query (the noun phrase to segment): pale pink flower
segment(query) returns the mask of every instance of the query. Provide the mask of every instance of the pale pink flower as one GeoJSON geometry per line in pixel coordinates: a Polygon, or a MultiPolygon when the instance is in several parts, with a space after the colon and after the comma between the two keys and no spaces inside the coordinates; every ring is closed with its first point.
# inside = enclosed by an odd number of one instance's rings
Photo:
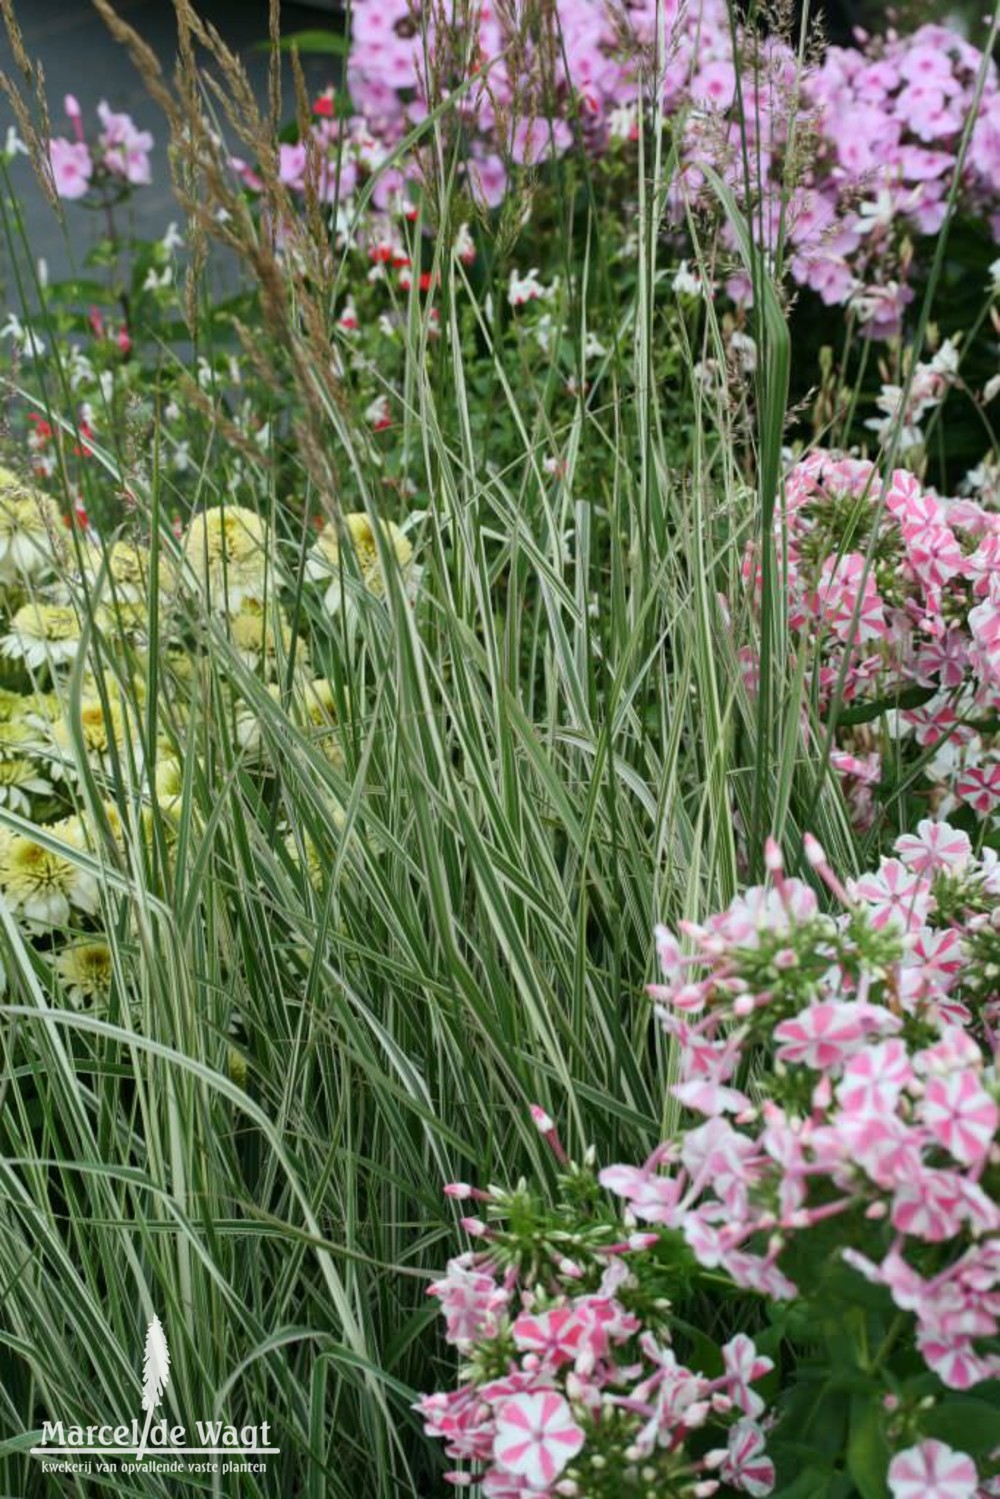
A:
{"type": "Polygon", "coordinates": [[[869,1047],[849,1060],[836,1090],[838,1102],[844,1110],[855,1114],[876,1116],[893,1112],[902,1089],[912,1080],[913,1075],[904,1043],[896,1038],[874,1047],[869,1047]]]}
{"type": "Polygon", "coordinates": [[[922,879],[900,860],[882,858],[879,871],[849,882],[848,889],[853,897],[864,901],[869,905],[872,924],[879,931],[892,923],[906,930],[914,930],[922,926],[934,904],[930,883],[922,879]]]}
{"type": "Polygon", "coordinates": [[[773,1489],[775,1478],[774,1465],[766,1455],[764,1435],[759,1426],[751,1420],[743,1418],[730,1429],[726,1458],[719,1471],[724,1481],[755,1497],[769,1495],[773,1489]]]}
{"type": "Polygon", "coordinates": [[[803,1065],[815,1070],[825,1070],[841,1064],[864,1044],[870,1034],[898,1029],[899,1022],[891,1013],[878,1007],[854,1001],[842,1002],[827,1000],[812,1003],[794,1017],[775,1026],[774,1038],[782,1044],[776,1054],[778,1061],[803,1065]]]}
{"type": "Polygon", "coordinates": [[[1000,1123],[1000,1108],[983,1088],[977,1076],[971,1072],[953,1072],[945,1076],[935,1076],[928,1080],[919,1110],[921,1119],[937,1140],[956,1159],[967,1165],[977,1165],[987,1155],[1000,1123]]]}
{"type": "Polygon", "coordinates": [[[533,1394],[521,1394],[506,1402],[497,1411],[493,1458],[504,1469],[527,1480],[530,1485],[538,1489],[549,1488],[568,1463],[584,1445],[584,1433],[574,1420],[568,1402],[552,1390],[533,1394]]]}
{"type": "Polygon", "coordinates": [[[888,1481],[893,1499],[976,1499],[978,1477],[975,1465],[971,1458],[936,1440],[929,1439],[896,1455],[888,1469],[888,1481]]]}
{"type": "Polygon", "coordinates": [[[894,847],[903,863],[918,876],[947,869],[960,870],[971,858],[971,841],[965,832],[951,827],[948,823],[922,819],[918,824],[916,834],[906,834],[896,840],[894,847]]]}
{"type": "Polygon", "coordinates": [[[70,201],[83,197],[88,190],[93,172],[93,163],[88,146],[82,142],[71,142],[61,138],[53,138],[49,146],[50,160],[57,194],[60,198],[70,201]]]}
{"type": "Polygon", "coordinates": [[[729,1393],[735,1404],[751,1419],[755,1419],[764,1411],[764,1400],[750,1386],[751,1382],[763,1377],[774,1367],[772,1359],[758,1355],[754,1342],[747,1335],[740,1333],[723,1346],[722,1350],[725,1372],[729,1382],[729,1393]]]}

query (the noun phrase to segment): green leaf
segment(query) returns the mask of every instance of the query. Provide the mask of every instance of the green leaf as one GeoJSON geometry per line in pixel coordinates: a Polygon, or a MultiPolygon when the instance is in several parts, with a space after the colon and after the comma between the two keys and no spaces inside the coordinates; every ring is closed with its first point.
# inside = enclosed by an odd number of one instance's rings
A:
{"type": "Polygon", "coordinates": [[[997,1401],[974,1397],[957,1397],[944,1400],[930,1410],[922,1422],[923,1432],[975,1457],[985,1454],[997,1447],[997,1431],[1000,1424],[1000,1405],[997,1401]]]}
{"type": "Polygon", "coordinates": [[[847,1453],[847,1467],[862,1499],[887,1499],[886,1476],[890,1455],[883,1431],[880,1406],[873,1395],[856,1395],[851,1402],[850,1425],[847,1453]]]}
{"type": "MultiPolygon", "coordinates": [[[[345,56],[350,44],[343,33],[316,28],[297,32],[283,37],[276,43],[279,50],[285,52],[296,50],[302,54],[345,56]]],[[[258,49],[267,50],[273,45],[269,40],[257,43],[258,49]]]]}
{"type": "Polygon", "coordinates": [[[772,1499],[828,1499],[831,1481],[834,1476],[830,1469],[811,1466],[799,1473],[793,1481],[774,1490],[772,1499]]]}

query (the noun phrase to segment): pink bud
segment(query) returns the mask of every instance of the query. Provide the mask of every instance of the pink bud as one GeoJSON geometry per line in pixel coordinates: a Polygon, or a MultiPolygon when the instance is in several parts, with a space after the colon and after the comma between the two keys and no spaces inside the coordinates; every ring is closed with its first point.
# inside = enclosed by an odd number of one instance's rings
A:
{"type": "Polygon", "coordinates": [[[530,1114],[533,1121],[540,1133],[547,1134],[553,1131],[555,1127],[554,1122],[551,1118],[539,1105],[531,1104],[529,1110],[530,1114]]]}
{"type": "Polygon", "coordinates": [[[828,863],[826,854],[822,846],[813,835],[806,833],[803,840],[804,851],[806,859],[812,868],[817,870],[828,863]]]}
{"type": "Polygon", "coordinates": [[[899,1397],[888,1392],[882,1399],[883,1410],[891,1414],[895,1412],[899,1409],[900,1403],[899,1397]]]}
{"type": "Polygon", "coordinates": [[[85,139],[82,118],[82,112],[78,101],[74,95],[66,94],[64,101],[64,110],[73,127],[74,133],[78,142],[82,143],[85,139]]]}
{"type": "Polygon", "coordinates": [[[461,1227],[472,1237],[479,1237],[488,1234],[488,1226],[480,1219],[472,1217],[467,1217],[460,1220],[461,1227]]]}
{"type": "Polygon", "coordinates": [[[766,841],[764,854],[766,868],[772,874],[777,875],[782,873],[784,867],[782,853],[780,847],[774,838],[769,836],[766,841]]]}
{"type": "Polygon", "coordinates": [[[445,1185],[443,1189],[445,1195],[450,1198],[457,1200],[463,1200],[469,1198],[472,1194],[472,1187],[468,1184],[460,1182],[453,1182],[445,1185]]]}

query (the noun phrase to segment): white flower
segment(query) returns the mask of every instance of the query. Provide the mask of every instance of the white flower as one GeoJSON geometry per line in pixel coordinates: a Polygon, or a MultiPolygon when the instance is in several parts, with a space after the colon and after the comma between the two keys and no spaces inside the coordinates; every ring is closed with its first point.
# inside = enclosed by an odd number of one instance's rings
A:
{"type": "Polygon", "coordinates": [[[3,155],[8,162],[12,161],[15,155],[20,154],[28,155],[28,148],[18,134],[14,126],[10,125],[7,130],[3,151],[3,155]]]}
{"type": "Polygon", "coordinates": [[[175,222],[171,221],[163,237],[159,243],[164,253],[170,254],[176,249],[183,247],[184,243],[183,237],[179,231],[175,222]]]}
{"type": "Polygon", "coordinates": [[[155,291],[169,287],[173,281],[173,267],[168,264],[159,274],[154,267],[150,267],[141,288],[145,291],[155,291]]]}
{"type": "Polygon", "coordinates": [[[24,325],[14,313],[9,313],[7,322],[0,330],[0,337],[8,337],[19,348],[22,358],[29,359],[41,357],[46,352],[46,344],[28,326],[24,325]]]}
{"type": "Polygon", "coordinates": [[[991,279],[988,288],[994,295],[1000,294],[1000,258],[998,258],[987,268],[991,279]]]}
{"type": "Polygon", "coordinates": [[[701,297],[704,293],[703,282],[697,273],[691,271],[686,260],[681,260],[674,275],[672,285],[674,293],[679,296],[701,297]]]}
{"type": "Polygon", "coordinates": [[[988,381],[983,390],[983,398],[984,404],[989,404],[1000,392],[1000,374],[997,374],[988,381]]]}
{"type": "Polygon", "coordinates": [[[539,280],[539,272],[537,268],[532,268],[522,276],[515,270],[511,271],[508,289],[508,302],[513,307],[519,307],[531,301],[549,298],[555,287],[545,287],[539,280]]]}
{"type": "Polygon", "coordinates": [[[739,331],[735,331],[730,335],[729,346],[737,367],[742,373],[751,373],[755,370],[757,362],[757,345],[752,337],[739,331]]]}

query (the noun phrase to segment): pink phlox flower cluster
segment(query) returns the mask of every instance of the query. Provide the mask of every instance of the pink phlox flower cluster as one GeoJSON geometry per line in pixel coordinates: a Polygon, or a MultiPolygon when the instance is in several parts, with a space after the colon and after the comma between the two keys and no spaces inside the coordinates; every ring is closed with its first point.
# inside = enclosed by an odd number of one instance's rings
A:
{"type": "MultiPolygon", "coordinates": [[[[774,250],[784,233],[790,277],[828,304],[849,307],[867,335],[883,339],[896,333],[914,293],[907,283],[906,236],[937,234],[942,224],[963,128],[974,107],[981,54],[943,26],[924,26],[911,36],[872,40],[865,48],[828,48],[821,62],[800,69],[793,49],[780,40],[732,30],[723,0],[637,1],[624,10],[610,0],[556,0],[547,37],[530,28],[526,3],[500,7],[483,0],[459,30],[443,22],[438,12],[408,0],[359,0],[354,8],[348,82],[352,100],[373,137],[390,147],[426,116],[432,102],[451,95],[471,149],[465,170],[471,192],[487,208],[500,203],[520,170],[563,155],[575,140],[597,155],[636,140],[654,76],[657,100],[676,135],[680,162],[667,201],[679,228],[692,201],[708,195],[707,168],[720,173],[774,250]],[[786,165],[792,137],[815,139],[810,164],[788,197],[786,165]],[[738,119],[737,71],[742,71],[738,119]]],[[[961,204],[978,216],[987,215],[1000,238],[1000,93],[995,66],[988,65],[961,183],[961,204]]],[[[911,425],[938,397],[947,370],[922,372],[906,409],[911,425]]],[[[725,283],[728,294],[741,305],[751,301],[749,280],[738,272],[725,283]]],[[[400,163],[400,182],[417,179],[417,161],[400,163]]],[[[888,387],[882,394],[886,413],[899,397],[888,387]]],[[[723,238],[735,252],[733,230],[723,226],[723,238]]]]}
{"type": "Polygon", "coordinates": [[[80,104],[71,94],[64,100],[64,108],[76,138],[54,137],[49,144],[49,156],[56,192],[60,198],[69,201],[81,199],[102,175],[106,182],[142,186],[150,184],[152,180],[150,154],[154,143],[152,133],[138,128],[130,115],[112,111],[105,100],[96,107],[101,128],[92,142],[87,141],[80,104]]]}
{"type": "MultiPolygon", "coordinates": [[[[874,463],[817,450],[794,464],[785,478],[774,534],[784,564],[789,627],[816,658],[821,712],[837,697],[844,710],[876,701],[891,706],[891,724],[903,744],[911,735],[920,749],[932,749],[923,773],[943,787],[943,814],[960,804],[987,818],[1000,806],[1000,756],[991,734],[983,734],[975,720],[988,722],[1000,712],[1000,515],[971,499],[945,499],[927,488],[909,471],[897,468],[885,482],[874,463]]],[[[851,735],[847,714],[830,765],[841,778],[856,824],[863,830],[874,823],[880,768],[878,752],[851,735]]],[[[759,552],[749,547],[742,566],[745,585],[760,598],[759,552]]],[[[754,690],[754,662],[747,660],[747,690],[754,690]]]]}
{"type": "Polygon", "coordinates": [[[978,1346],[1000,1335],[1000,1209],[980,1181],[989,1163],[1000,1163],[1000,1110],[995,1063],[1000,1041],[985,1007],[977,1016],[975,999],[988,990],[997,895],[997,857],[990,849],[977,859],[965,832],[925,819],[872,874],[847,883],[850,911],[842,918],[819,918],[773,860],[774,896],[807,914],[796,932],[779,923],[766,953],[744,912],[762,908],[767,892],[751,889],[719,919],[685,930],[695,949],[688,957],[667,930],[656,933],[664,981],[652,987],[661,1020],[678,1048],[682,1083],[672,1091],[688,1106],[711,1117],[686,1131],[678,1152],[664,1148],[639,1172],[620,1164],[602,1173],[601,1182],[627,1202],[627,1218],[679,1227],[702,1265],[726,1270],[739,1285],[782,1298],[797,1294],[778,1262],[790,1238],[833,1216],[859,1212],[893,1231],[892,1243],[881,1261],[862,1254],[847,1237],[846,1258],[915,1316],[917,1347],[944,1383],[958,1390],[1000,1374],[1000,1356],[978,1346]],[[772,1068],[759,1083],[753,1108],[745,1098],[734,1110],[724,1088],[694,1096],[685,1083],[723,1057],[722,1076],[730,1078],[739,1054],[751,1043],[768,1048],[772,1068]],[[917,1271],[924,1245],[952,1246],[951,1263],[925,1278],[917,1271]],[[951,910],[943,925],[934,926],[940,898],[951,910]],[[789,1014],[782,976],[798,997],[789,1014]],[[872,938],[887,942],[873,958],[872,938]],[[763,1255],[748,1249],[752,1241],[765,1244],[763,1255]]]}
{"type": "MultiPolygon", "coordinates": [[[[587,1463],[591,1449],[599,1466],[609,1460],[603,1444],[609,1410],[618,1413],[613,1429],[618,1461],[655,1463],[662,1457],[671,1473],[690,1433],[710,1424],[721,1425],[728,1444],[688,1463],[693,1494],[712,1495],[720,1485],[715,1470],[740,1493],[767,1494],[774,1483],[774,1467],[764,1450],[764,1401],[753,1386],[774,1367],[745,1333],[736,1335],[720,1349],[721,1372],[712,1378],[689,1368],[677,1358],[659,1313],[655,1330],[625,1304],[636,1297],[637,1283],[629,1268],[630,1257],[643,1255],[656,1241],[656,1235],[628,1236],[602,1249],[600,1279],[593,1290],[580,1292],[573,1285],[580,1268],[568,1261],[539,1281],[502,1262],[503,1230],[495,1228],[493,1248],[453,1260],[445,1277],[430,1287],[445,1315],[446,1337],[468,1359],[459,1388],[426,1395],[417,1404],[428,1434],[445,1441],[448,1457],[464,1465],[447,1476],[459,1488],[479,1482],[485,1495],[531,1495],[538,1499],[586,1492],[572,1466],[575,1460],[587,1463]]],[[[536,1122],[546,1138],[556,1139],[553,1122],[544,1114],[536,1122]]],[[[455,1183],[448,1195],[468,1195],[473,1189],[455,1183]]]]}

